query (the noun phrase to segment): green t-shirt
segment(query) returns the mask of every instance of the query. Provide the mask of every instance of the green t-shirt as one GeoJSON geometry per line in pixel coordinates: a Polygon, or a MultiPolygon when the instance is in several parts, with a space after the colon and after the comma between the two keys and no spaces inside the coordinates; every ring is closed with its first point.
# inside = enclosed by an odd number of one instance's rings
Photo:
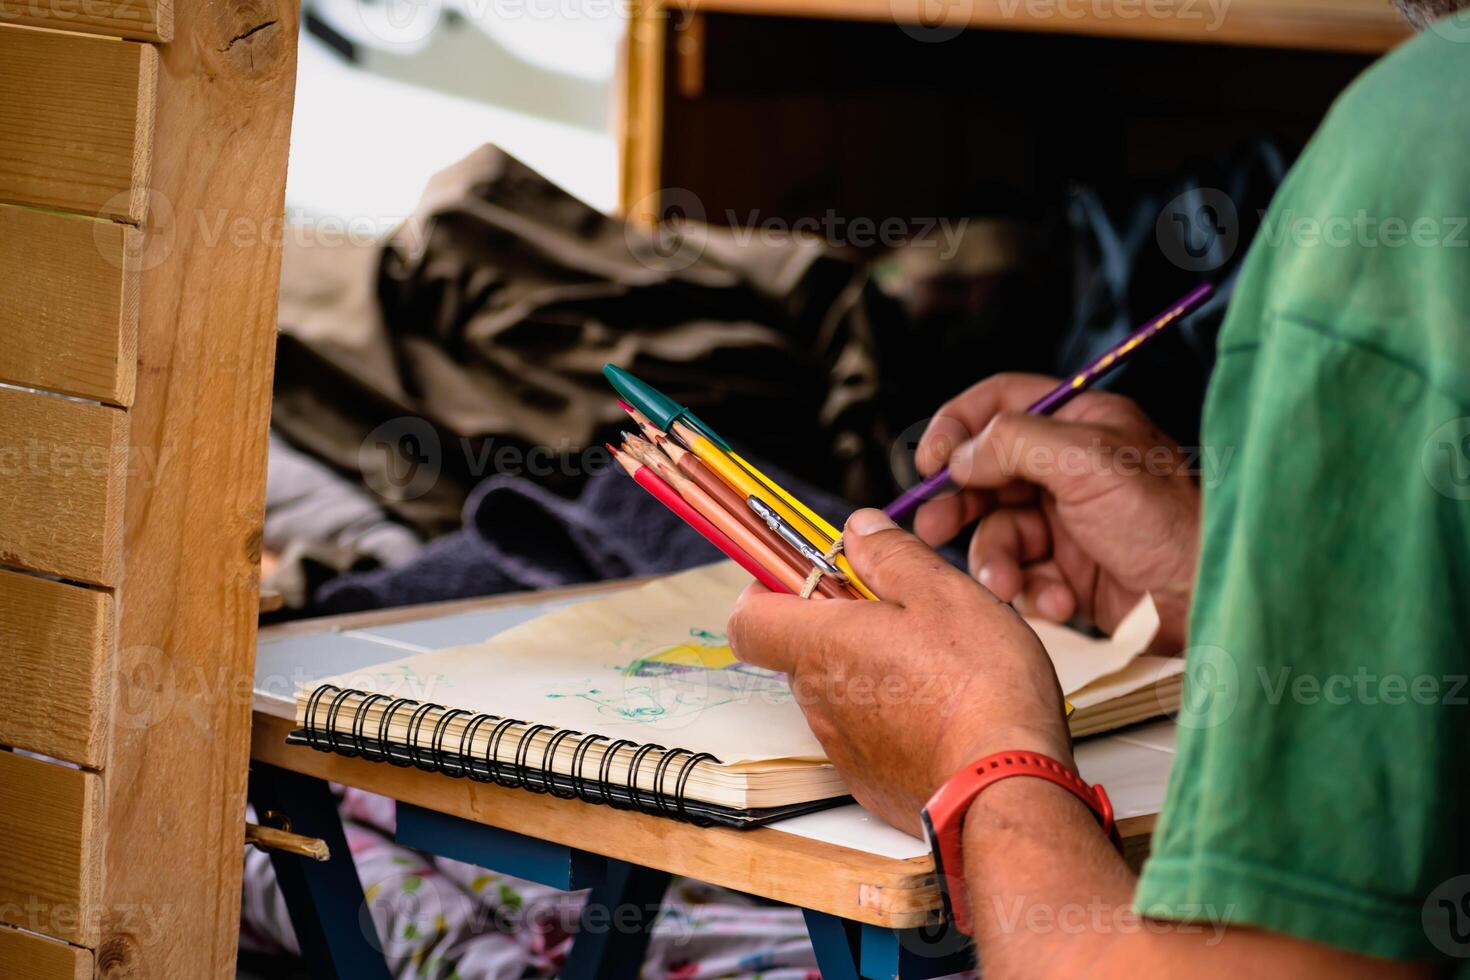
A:
{"type": "Polygon", "coordinates": [[[1221,337],[1206,409],[1205,442],[1218,465],[1205,473],[1203,547],[1192,615],[1186,697],[1166,803],[1135,901],[1141,912],[1163,918],[1222,918],[1381,957],[1457,961],[1469,977],[1470,949],[1470,521],[1470,49],[1443,23],[1385,57],[1343,94],[1280,190],[1246,261],[1221,337]]]}

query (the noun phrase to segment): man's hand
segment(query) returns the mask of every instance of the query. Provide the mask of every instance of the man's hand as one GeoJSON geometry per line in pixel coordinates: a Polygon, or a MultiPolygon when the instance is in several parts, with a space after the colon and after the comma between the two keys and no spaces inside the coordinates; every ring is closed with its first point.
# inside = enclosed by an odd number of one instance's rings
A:
{"type": "Polygon", "coordinates": [[[1016,603],[1026,614],[1061,622],[1078,612],[1109,633],[1146,592],[1153,594],[1161,615],[1158,652],[1176,652],[1185,645],[1199,538],[1200,492],[1181,447],[1157,429],[1134,403],[1117,395],[1085,392],[1050,417],[1027,415],[1025,408],[1057,385],[1056,379],[1035,375],[1001,374],[977,384],[942,407],[921,440],[915,459],[921,473],[930,474],[947,464],[960,491],[925,503],[916,514],[915,532],[931,545],[947,541],[976,518],[982,519],[970,545],[970,572],[1002,600],[1016,603]]]}
{"type": "Polygon", "coordinates": [[[728,628],[733,650],[744,661],[786,673],[812,729],[860,802],[896,827],[920,834],[919,810],[936,789],[963,764],[995,751],[1017,748],[1038,751],[1070,764],[1070,742],[1055,672],[1039,640],[1015,611],[874,509],[853,513],[844,532],[845,552],[857,572],[883,601],[806,600],[749,586],[734,609],[728,628]]]}

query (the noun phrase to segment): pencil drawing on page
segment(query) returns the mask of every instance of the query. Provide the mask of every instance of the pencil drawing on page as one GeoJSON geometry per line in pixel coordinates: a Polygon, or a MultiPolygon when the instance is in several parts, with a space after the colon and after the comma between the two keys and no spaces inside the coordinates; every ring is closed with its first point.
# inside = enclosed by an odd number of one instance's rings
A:
{"type": "Polygon", "coordinates": [[[575,698],[597,706],[598,713],[624,721],[649,724],[689,717],[711,708],[758,698],[773,705],[788,702],[793,697],[784,675],[744,663],[735,658],[725,633],[693,627],[688,640],[611,668],[623,682],[619,690],[596,687],[574,692],[547,694],[547,698],[575,698]]]}

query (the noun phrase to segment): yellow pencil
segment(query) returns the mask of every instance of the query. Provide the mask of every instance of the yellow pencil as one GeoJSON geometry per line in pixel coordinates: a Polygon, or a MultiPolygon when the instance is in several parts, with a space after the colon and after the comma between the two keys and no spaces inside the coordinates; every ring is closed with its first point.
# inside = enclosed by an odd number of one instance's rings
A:
{"type": "MultiPolygon", "coordinates": [[[[733,458],[683,422],[676,421],[670,429],[706,465],[744,496],[754,496],[769,505],[795,528],[810,527],[817,533],[803,535],[824,552],[828,549],[837,536],[837,531],[766,480],[755,476],[733,458]]],[[[868,599],[877,599],[856,574],[845,556],[837,555],[836,563],[856,589],[868,599]]]]}

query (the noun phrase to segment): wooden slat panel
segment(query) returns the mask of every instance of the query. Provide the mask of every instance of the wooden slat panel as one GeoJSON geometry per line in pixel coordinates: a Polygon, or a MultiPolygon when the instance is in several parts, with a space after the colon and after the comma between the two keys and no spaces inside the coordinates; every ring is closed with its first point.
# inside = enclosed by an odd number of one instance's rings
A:
{"type": "Polygon", "coordinates": [[[128,413],[119,409],[36,393],[0,388],[0,562],[89,583],[115,586],[119,573],[124,482],[128,470],[155,477],[167,459],[129,457],[127,443],[128,413]]]}
{"type": "Polygon", "coordinates": [[[0,23],[5,23],[91,34],[98,34],[152,41],[167,41],[173,37],[173,9],[171,0],[8,0],[0,5],[0,23]]]}
{"type": "Polygon", "coordinates": [[[83,37],[0,25],[0,186],[0,200],[140,222],[145,214],[158,55],[152,46],[105,38],[83,37]]]}
{"type": "Polygon", "coordinates": [[[90,980],[93,975],[93,954],[89,950],[23,933],[0,925],[0,976],[12,980],[90,980]]]}
{"type": "Polygon", "coordinates": [[[141,233],[128,225],[0,205],[0,269],[6,270],[0,289],[0,381],[50,390],[120,405],[130,404],[134,390],[138,304],[137,244],[141,233]]]}
{"type": "Polygon", "coordinates": [[[118,599],[117,682],[141,685],[166,668],[173,710],[150,712],[146,724],[135,724],[120,690],[104,774],[103,917],[98,966],[107,977],[234,980],[237,952],[246,784],[267,441],[280,267],[280,235],[216,235],[216,224],[195,217],[223,215],[259,230],[281,221],[293,102],[299,5],[295,0],[178,4],[174,42],[161,47],[153,179],[158,201],[170,201],[171,225],[149,213],[147,252],[161,235],[170,248],[142,273],[137,392],[129,415],[135,454],[166,458],[155,480],[136,467],[129,474],[126,498],[125,578],[118,599]],[[152,910],[141,923],[135,910],[152,910]]]}
{"type": "Polygon", "coordinates": [[[103,741],[109,719],[113,597],[108,593],[0,569],[0,646],[7,670],[0,686],[0,744],[22,748],[99,769],[105,756],[103,741]]]}
{"type": "Polygon", "coordinates": [[[96,904],[100,883],[96,832],[101,802],[100,777],[95,774],[6,752],[0,752],[0,919],[11,925],[96,948],[99,917],[96,904]]]}

